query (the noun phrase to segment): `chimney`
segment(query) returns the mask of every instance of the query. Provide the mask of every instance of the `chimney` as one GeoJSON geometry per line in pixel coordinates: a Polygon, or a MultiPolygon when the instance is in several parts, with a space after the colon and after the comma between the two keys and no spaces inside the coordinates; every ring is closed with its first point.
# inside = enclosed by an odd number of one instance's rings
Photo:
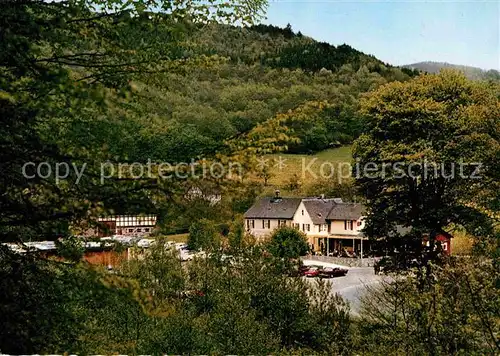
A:
{"type": "Polygon", "coordinates": [[[271,202],[276,203],[281,202],[282,200],[282,198],[280,196],[280,192],[281,191],[277,190],[275,192],[275,198],[274,196],[271,200],[271,202]]]}

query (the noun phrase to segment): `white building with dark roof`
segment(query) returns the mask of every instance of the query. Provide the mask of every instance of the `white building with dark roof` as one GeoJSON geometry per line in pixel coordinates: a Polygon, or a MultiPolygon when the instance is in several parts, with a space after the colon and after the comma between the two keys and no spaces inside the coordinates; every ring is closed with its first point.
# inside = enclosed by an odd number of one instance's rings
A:
{"type": "Polygon", "coordinates": [[[310,197],[304,198],[294,198],[280,197],[278,192],[274,198],[265,197],[258,199],[256,203],[244,214],[246,230],[258,238],[271,234],[273,230],[282,225],[291,226],[303,232],[308,238],[308,242],[313,250],[325,253],[347,251],[355,252],[362,249],[362,243],[368,239],[363,236],[365,209],[362,204],[344,202],[339,198],[310,197]]]}
{"type": "Polygon", "coordinates": [[[278,193],[276,196],[271,198],[265,197],[258,200],[245,214],[245,224],[247,231],[258,237],[267,235],[276,228],[283,225],[291,226],[296,212],[301,202],[301,198],[281,198],[278,193]]]}

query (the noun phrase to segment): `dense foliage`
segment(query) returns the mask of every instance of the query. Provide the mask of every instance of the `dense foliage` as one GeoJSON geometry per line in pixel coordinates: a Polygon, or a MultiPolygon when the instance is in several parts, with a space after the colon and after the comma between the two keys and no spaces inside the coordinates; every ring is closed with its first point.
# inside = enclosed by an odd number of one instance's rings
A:
{"type": "Polygon", "coordinates": [[[289,226],[283,226],[273,231],[267,244],[268,251],[275,257],[289,259],[296,259],[307,254],[309,250],[305,234],[299,230],[289,226]]]}
{"type": "MultiPolygon", "coordinates": [[[[209,256],[183,265],[162,243],[110,273],[78,261],[82,252],[79,239],[64,239],[57,243],[66,260],[42,258],[34,253],[15,254],[0,245],[0,352],[13,354],[56,353],[93,353],[148,354],[171,353],[215,354],[302,353],[309,354],[402,353],[498,352],[498,277],[495,253],[481,265],[427,273],[430,278],[404,281],[405,293],[393,309],[373,310],[360,325],[351,316],[345,302],[325,283],[290,277],[282,263],[307,252],[307,245],[299,231],[288,228],[278,230],[268,246],[255,246],[238,220],[260,191],[259,185],[247,181],[254,169],[257,156],[277,151],[311,152],[357,140],[355,157],[382,163],[402,158],[409,164],[425,155],[446,163],[459,158],[486,160],[485,179],[469,187],[464,180],[407,180],[377,179],[358,182],[369,201],[368,235],[386,238],[396,223],[413,227],[413,239],[426,231],[434,233],[453,221],[488,242],[495,236],[494,213],[498,211],[498,88],[492,84],[470,83],[456,73],[421,77],[403,84],[416,73],[391,67],[346,45],[335,47],[274,26],[232,27],[234,23],[251,23],[265,6],[264,1],[108,1],[104,0],[26,1],[6,0],[0,4],[0,110],[2,121],[0,140],[0,241],[51,239],[88,228],[100,214],[156,212],[165,232],[190,230],[190,246],[210,250],[209,256]],[[160,179],[159,162],[238,162],[247,170],[237,179],[160,179]],[[102,162],[128,164],[153,161],[151,176],[136,179],[131,172],[102,178],[102,162]],[[224,192],[220,205],[190,195],[194,183],[207,194],[224,192]],[[67,176],[60,180],[47,171],[68,166],[67,176]],[[382,86],[361,103],[361,96],[382,86]],[[405,342],[394,348],[401,335],[405,342]]],[[[353,196],[352,186],[317,182],[335,195],[353,196]]],[[[297,176],[290,177],[290,192],[300,185],[297,176]]],[[[387,285],[388,290],[400,288],[398,283],[387,285]]],[[[374,295],[382,302],[392,297],[374,295]]]]}
{"type": "Polygon", "coordinates": [[[84,133],[103,133],[93,137],[92,144],[107,148],[111,154],[125,156],[132,161],[143,161],[147,158],[171,162],[188,161],[210,155],[224,147],[223,141],[247,132],[260,123],[301,106],[310,101],[325,101],[329,108],[311,114],[319,119],[310,119],[308,126],[296,133],[302,142],[288,147],[292,152],[313,152],[341,143],[349,143],[363,131],[363,122],[356,113],[360,94],[394,80],[405,80],[410,77],[400,70],[384,64],[347,46],[333,47],[269,26],[242,28],[216,24],[187,29],[187,39],[182,44],[183,56],[195,56],[201,60],[184,68],[163,71],[154,75],[139,72],[131,83],[134,92],[122,100],[116,100],[113,105],[113,118],[85,122],[80,125],[59,125],[49,128],[54,139],[70,141],[72,145],[85,146],[90,143],[84,133]],[[313,56],[299,65],[267,60],[281,55],[278,51],[302,51],[301,46],[318,46],[326,49],[331,56],[313,56]]]}
{"type": "Polygon", "coordinates": [[[366,233],[380,243],[381,249],[409,260],[416,259],[425,266],[429,260],[436,259],[440,251],[434,248],[436,236],[452,226],[462,226],[493,252],[497,247],[499,194],[500,120],[498,85],[469,81],[461,73],[450,71],[434,75],[425,75],[405,83],[391,83],[374,92],[363,101],[361,110],[367,120],[368,131],[358,138],[353,150],[353,155],[361,167],[356,180],[360,190],[367,200],[368,212],[366,233]],[[429,235],[429,246],[423,246],[422,240],[425,235],[429,235]]]}
{"type": "Polygon", "coordinates": [[[125,354],[190,353],[201,354],[272,353],[286,350],[310,353],[342,353],[348,345],[350,322],[348,307],[339,297],[333,295],[329,285],[324,283],[314,284],[301,279],[291,279],[279,270],[274,259],[264,256],[260,248],[247,249],[229,259],[218,253],[212,254],[210,258],[197,260],[183,266],[177,257],[160,243],[154,249],[148,250],[144,257],[124,264],[113,273],[96,270],[84,265],[70,265],[2,254],[0,260],[2,311],[1,351],[5,353],[116,353],[125,354]]]}
{"type": "Polygon", "coordinates": [[[413,354],[444,355],[465,353],[470,354],[494,354],[498,352],[499,319],[498,268],[490,259],[449,260],[446,266],[433,269],[433,278],[422,287],[416,275],[389,278],[380,284],[370,285],[358,314],[351,315],[347,304],[338,296],[332,294],[330,282],[292,277],[283,269],[282,257],[275,258],[258,246],[252,245],[237,250],[233,248],[211,253],[209,257],[181,263],[176,255],[160,242],[153,248],[130,252],[143,257],[124,262],[116,269],[110,272],[81,263],[71,264],[12,254],[2,248],[0,257],[1,323],[0,346],[3,353],[111,353],[130,354],[185,353],[208,354],[242,353],[369,354],[413,354]]]}
{"type": "Polygon", "coordinates": [[[500,349],[499,338],[500,296],[498,292],[499,270],[491,260],[476,256],[472,259],[450,260],[444,267],[437,267],[431,282],[421,289],[419,280],[412,276],[399,277],[395,280],[383,282],[380,286],[372,286],[365,297],[361,311],[360,332],[363,342],[361,348],[368,353],[376,352],[390,355],[407,354],[443,355],[466,354],[497,354],[500,349]]]}

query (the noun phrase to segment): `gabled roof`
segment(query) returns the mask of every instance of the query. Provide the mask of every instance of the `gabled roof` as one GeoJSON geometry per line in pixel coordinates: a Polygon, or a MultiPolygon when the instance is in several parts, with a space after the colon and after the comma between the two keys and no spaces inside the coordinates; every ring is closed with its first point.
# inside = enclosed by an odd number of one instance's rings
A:
{"type": "Polygon", "coordinates": [[[331,210],[337,203],[338,199],[333,199],[311,198],[306,198],[302,200],[302,201],[311,219],[314,224],[326,224],[326,219],[328,215],[331,210]]]}
{"type": "Polygon", "coordinates": [[[335,204],[331,210],[325,220],[357,220],[365,215],[365,209],[364,205],[357,203],[338,203],[340,204],[335,204]]]}
{"type": "Polygon", "coordinates": [[[301,201],[301,198],[289,198],[283,197],[275,198],[265,197],[259,199],[244,215],[245,218],[268,219],[292,219],[301,201]]]}

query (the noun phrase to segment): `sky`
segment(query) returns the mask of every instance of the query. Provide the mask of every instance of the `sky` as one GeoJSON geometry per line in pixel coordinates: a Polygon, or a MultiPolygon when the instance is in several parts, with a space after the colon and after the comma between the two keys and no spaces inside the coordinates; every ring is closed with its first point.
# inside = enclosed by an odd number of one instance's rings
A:
{"type": "Polygon", "coordinates": [[[345,43],[365,53],[374,55],[380,60],[395,65],[409,64],[424,61],[434,61],[473,66],[488,69],[500,70],[500,0],[475,1],[445,0],[424,1],[400,0],[360,0],[356,1],[328,0],[270,0],[264,23],[272,24],[283,27],[290,23],[294,32],[300,32],[317,40],[337,45],[345,43]]]}

